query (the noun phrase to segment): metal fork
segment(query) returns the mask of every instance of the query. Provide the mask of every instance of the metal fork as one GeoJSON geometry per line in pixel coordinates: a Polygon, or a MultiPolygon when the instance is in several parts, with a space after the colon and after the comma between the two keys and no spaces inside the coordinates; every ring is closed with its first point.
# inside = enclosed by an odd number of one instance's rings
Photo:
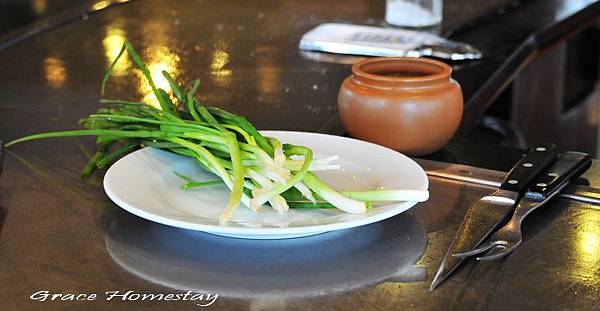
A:
{"type": "Polygon", "coordinates": [[[484,261],[497,259],[506,256],[515,250],[522,242],[521,226],[524,218],[533,211],[546,203],[570,184],[570,181],[582,174],[591,164],[591,159],[589,155],[577,152],[564,152],[559,159],[546,175],[537,180],[534,185],[519,202],[515,209],[512,217],[506,225],[500,229],[479,247],[467,252],[453,254],[453,256],[463,258],[487,252],[484,256],[477,257],[477,260],[484,261]]]}
{"type": "Polygon", "coordinates": [[[532,198],[525,196],[519,203],[516,208],[510,221],[503,227],[490,237],[489,242],[485,242],[483,245],[468,252],[454,254],[455,257],[467,257],[487,252],[484,256],[475,258],[480,261],[487,261],[501,258],[513,252],[522,242],[522,236],[521,225],[525,217],[533,211],[547,202],[555,195],[563,190],[569,183],[564,181],[554,193],[540,201],[538,196],[532,198]]]}

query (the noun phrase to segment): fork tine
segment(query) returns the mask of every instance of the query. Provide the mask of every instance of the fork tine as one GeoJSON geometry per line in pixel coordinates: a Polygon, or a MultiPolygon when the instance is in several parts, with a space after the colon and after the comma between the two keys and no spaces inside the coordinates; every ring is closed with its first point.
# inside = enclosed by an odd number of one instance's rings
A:
{"type": "Polygon", "coordinates": [[[496,247],[492,248],[483,256],[475,258],[479,261],[488,261],[498,259],[505,256],[509,254],[511,252],[506,252],[507,248],[504,246],[500,245],[496,245],[496,247]]]}
{"type": "Polygon", "coordinates": [[[514,251],[520,243],[520,242],[508,246],[501,244],[497,244],[495,245],[496,247],[490,249],[484,256],[479,257],[475,258],[479,261],[488,261],[498,259],[508,255],[514,251]]]}
{"type": "Polygon", "coordinates": [[[462,258],[464,258],[479,254],[484,252],[494,247],[495,245],[494,243],[490,242],[489,243],[485,243],[481,246],[473,249],[469,251],[452,254],[453,257],[462,258]]]}

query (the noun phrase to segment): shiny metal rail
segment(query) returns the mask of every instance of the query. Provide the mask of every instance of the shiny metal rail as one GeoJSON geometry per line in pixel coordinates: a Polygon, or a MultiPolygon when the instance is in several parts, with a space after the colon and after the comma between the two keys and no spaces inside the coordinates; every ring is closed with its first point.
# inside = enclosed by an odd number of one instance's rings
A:
{"type": "MultiPolygon", "coordinates": [[[[441,162],[419,159],[415,159],[426,171],[427,175],[431,177],[445,179],[495,188],[499,187],[506,173],[498,171],[480,168],[464,165],[441,162]]],[[[561,194],[560,197],[569,199],[583,203],[596,205],[594,208],[600,209],[600,189],[590,186],[574,184],[561,194]]],[[[598,162],[595,161],[593,165],[598,165],[598,162]]],[[[591,182],[595,182],[593,179],[591,182]]]]}

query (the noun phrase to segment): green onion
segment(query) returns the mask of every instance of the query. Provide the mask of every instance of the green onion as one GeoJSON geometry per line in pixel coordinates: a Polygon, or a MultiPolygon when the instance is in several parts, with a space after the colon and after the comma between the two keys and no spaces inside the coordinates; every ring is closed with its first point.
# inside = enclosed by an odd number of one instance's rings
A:
{"type": "Polygon", "coordinates": [[[376,201],[422,201],[427,199],[428,191],[404,190],[392,190],[337,192],[320,180],[312,171],[320,170],[339,169],[339,165],[331,163],[336,157],[314,160],[312,150],[306,147],[285,144],[274,138],[264,136],[245,118],[219,108],[202,106],[195,96],[201,82],[195,79],[191,86],[184,89],[165,70],[161,73],[167,81],[176,103],[172,100],[167,90],[157,87],[147,67],[129,42],[125,42],[117,57],[110,65],[102,81],[102,94],[117,62],[126,52],[146,79],[160,105],[160,109],[138,102],[115,99],[101,99],[101,103],[107,105],[79,122],[86,129],[35,134],[16,139],[8,143],[6,147],[19,143],[36,139],[81,136],[96,136],[97,150],[83,170],[82,177],[89,176],[95,169],[104,169],[123,156],[143,146],[157,148],[191,158],[201,167],[220,178],[215,180],[195,181],[184,175],[173,172],[185,181],[181,189],[201,189],[206,186],[224,184],[231,190],[231,195],[219,219],[221,225],[225,224],[234,214],[240,203],[256,212],[264,205],[269,205],[278,212],[283,214],[290,208],[335,208],[352,213],[364,213],[376,201]],[[302,159],[290,159],[299,155],[302,159]]]}

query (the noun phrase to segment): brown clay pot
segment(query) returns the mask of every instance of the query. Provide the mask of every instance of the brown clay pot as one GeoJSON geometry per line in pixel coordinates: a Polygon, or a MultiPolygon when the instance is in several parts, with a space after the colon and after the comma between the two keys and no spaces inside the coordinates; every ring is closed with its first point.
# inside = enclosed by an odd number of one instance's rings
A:
{"type": "Polygon", "coordinates": [[[339,113],[347,131],[353,137],[386,146],[412,156],[427,154],[438,150],[448,142],[455,132],[462,118],[463,104],[462,92],[458,83],[451,78],[452,68],[443,62],[422,58],[388,57],[369,58],[352,65],[352,75],[345,79],[341,87],[338,98],[339,113]]]}

